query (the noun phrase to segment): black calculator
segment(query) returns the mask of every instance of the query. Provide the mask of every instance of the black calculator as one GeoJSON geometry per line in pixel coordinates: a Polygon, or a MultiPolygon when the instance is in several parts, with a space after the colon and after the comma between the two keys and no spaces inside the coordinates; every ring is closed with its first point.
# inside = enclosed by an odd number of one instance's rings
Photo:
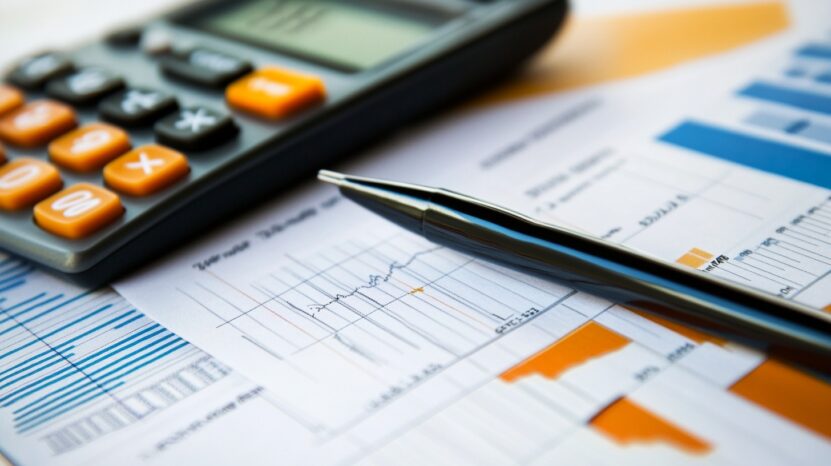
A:
{"type": "Polygon", "coordinates": [[[88,285],[102,284],[255,202],[416,118],[503,76],[549,40],[561,24],[567,9],[566,0],[240,0],[200,2],[138,27],[117,31],[100,41],[74,50],[44,52],[23,60],[9,72],[0,90],[0,247],[88,285]]]}

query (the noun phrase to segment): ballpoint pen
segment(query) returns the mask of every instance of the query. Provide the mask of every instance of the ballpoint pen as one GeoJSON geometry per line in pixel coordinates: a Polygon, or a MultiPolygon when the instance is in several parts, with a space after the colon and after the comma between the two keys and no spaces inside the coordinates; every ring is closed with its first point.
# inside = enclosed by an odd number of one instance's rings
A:
{"type": "Polygon", "coordinates": [[[831,314],[748,287],[714,277],[703,272],[654,258],[625,247],[564,228],[544,223],[508,209],[474,198],[443,189],[358,177],[323,170],[317,175],[320,180],[336,185],[344,196],[400,226],[440,245],[515,269],[553,280],[623,305],[658,314],[721,334],[787,359],[827,372],[831,371],[831,314]]]}

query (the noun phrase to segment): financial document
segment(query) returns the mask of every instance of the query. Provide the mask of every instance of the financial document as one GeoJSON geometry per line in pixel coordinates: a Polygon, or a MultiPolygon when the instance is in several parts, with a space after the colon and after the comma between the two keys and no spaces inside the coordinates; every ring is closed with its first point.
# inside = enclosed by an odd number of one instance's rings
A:
{"type": "MultiPolygon", "coordinates": [[[[0,454],[16,465],[151,464],[231,464],[265,464],[264,459],[277,457],[294,464],[312,458],[309,453],[318,440],[312,433],[285,430],[285,425],[292,425],[291,413],[284,412],[265,390],[150,319],[110,289],[83,290],[36,271],[32,265],[7,256],[0,256],[0,454]]],[[[342,453],[350,452],[349,446],[332,443],[342,453]]]]}
{"type": "MultiPolygon", "coordinates": [[[[825,381],[730,342],[438,247],[396,228],[340,198],[334,190],[311,183],[116,285],[116,289],[138,308],[265,388],[277,409],[290,415],[283,430],[316,439],[310,453],[340,463],[563,464],[826,464],[831,453],[831,387],[825,381]]],[[[831,126],[831,39],[822,31],[810,36],[783,34],[719,58],[635,82],[463,113],[411,133],[366,158],[339,168],[348,172],[441,186],[473,194],[649,254],[826,310],[831,306],[831,126]]]]}

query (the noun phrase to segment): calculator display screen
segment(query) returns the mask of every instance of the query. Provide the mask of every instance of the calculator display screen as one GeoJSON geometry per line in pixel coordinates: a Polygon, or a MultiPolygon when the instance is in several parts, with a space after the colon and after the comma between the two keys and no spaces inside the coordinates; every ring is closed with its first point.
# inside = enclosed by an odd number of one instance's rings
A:
{"type": "Polygon", "coordinates": [[[368,69],[415,46],[429,36],[435,27],[447,17],[415,9],[389,7],[399,2],[332,0],[250,0],[243,2],[231,2],[231,6],[215,10],[188,22],[201,29],[247,42],[285,52],[351,71],[368,69]]]}

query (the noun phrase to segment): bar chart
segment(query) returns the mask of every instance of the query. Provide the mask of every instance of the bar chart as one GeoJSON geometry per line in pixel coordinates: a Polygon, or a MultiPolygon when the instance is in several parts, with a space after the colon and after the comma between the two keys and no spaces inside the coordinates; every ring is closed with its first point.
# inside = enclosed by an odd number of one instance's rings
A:
{"type": "Polygon", "coordinates": [[[86,291],[65,284],[35,271],[31,265],[11,257],[4,257],[0,264],[0,426],[3,430],[32,442],[56,456],[69,452],[142,420],[171,406],[223,378],[230,371],[208,356],[146,317],[109,289],[86,291]]]}
{"type": "Polygon", "coordinates": [[[694,341],[692,350],[683,357],[664,357],[660,348],[676,346],[686,338],[660,325],[651,326],[629,311],[615,307],[601,314],[596,320],[583,324],[556,342],[469,391],[455,401],[363,458],[358,464],[383,464],[404,456],[415,462],[497,464],[724,464],[820,464],[822,456],[829,451],[823,440],[810,431],[826,436],[825,423],[816,416],[807,416],[786,399],[797,391],[807,394],[820,410],[830,386],[800,373],[780,373],[784,368],[766,369],[767,362],[753,370],[728,363],[732,376],[718,380],[706,371],[732,357],[729,348],[694,341]],[[781,414],[799,423],[809,417],[806,431],[751,403],[781,414]],[[793,383],[794,387],[772,395],[772,391],[793,383]],[[781,383],[772,383],[775,376],[784,376],[781,383]],[[788,438],[787,445],[775,440],[788,438]]]}
{"type": "Polygon", "coordinates": [[[781,140],[741,131],[702,121],[690,120],[684,122],[660,136],[660,141],[724,160],[825,188],[831,190],[831,89],[828,84],[831,73],[831,45],[823,43],[811,43],[798,47],[793,53],[793,60],[799,60],[800,64],[786,67],[785,79],[755,80],[738,89],[732,98],[757,103],[764,108],[754,111],[745,117],[743,122],[737,122],[773,135],[782,135],[792,137],[797,144],[788,143],[781,140]],[[803,146],[799,142],[817,143],[822,149],[818,150],[803,146]]]}

